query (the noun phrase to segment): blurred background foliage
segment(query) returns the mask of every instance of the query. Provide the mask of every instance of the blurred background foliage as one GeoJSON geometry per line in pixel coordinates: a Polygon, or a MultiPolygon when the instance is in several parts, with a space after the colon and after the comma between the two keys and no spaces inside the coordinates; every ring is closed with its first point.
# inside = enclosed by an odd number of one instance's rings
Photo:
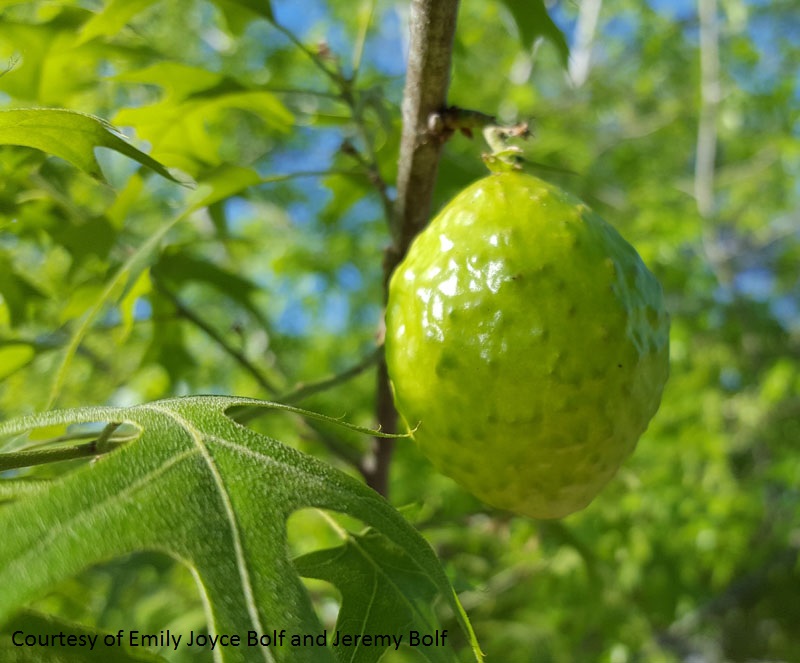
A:
{"type": "MultiPolygon", "coordinates": [[[[491,510],[433,471],[411,444],[399,443],[392,467],[390,496],[436,548],[465,604],[489,660],[506,662],[800,661],[800,210],[800,18],[794,0],[647,0],[573,0],[547,4],[572,53],[566,68],[557,33],[534,21],[535,2],[462,0],[455,47],[450,103],[496,115],[504,122],[534,119],[535,137],[525,149],[532,160],[552,167],[540,174],[583,197],[632,241],[664,286],[672,317],[672,373],[661,410],[619,476],[589,508],[560,522],[539,523],[491,510]]],[[[59,160],[26,148],[0,147],[0,416],[6,418],[48,407],[103,403],[128,404],[179,394],[220,392],[278,400],[298,387],[354,368],[352,377],[303,396],[301,405],[361,424],[374,425],[374,351],[380,337],[383,251],[389,241],[384,207],[394,192],[407,33],[408,3],[383,0],[163,1],[81,0],[17,2],[0,1],[0,102],[4,107],[53,106],[88,112],[108,119],[157,159],[198,182],[197,190],[223,192],[220,201],[174,225],[154,252],[139,251],[148,238],[185,209],[196,192],[146,173],[121,155],[98,150],[108,183],[95,180],[59,160]],[[76,336],[84,317],[98,304],[101,311],[84,335],[76,336]],[[107,286],[132,255],[140,267],[107,286]],[[80,340],[74,358],[65,364],[71,340],[80,340]]],[[[99,567],[56,589],[34,606],[99,628],[202,629],[205,613],[187,569],[150,552],[99,567]]],[[[272,414],[251,425],[354,473],[369,457],[371,440],[272,414]]],[[[481,140],[455,136],[446,147],[437,184],[437,207],[484,172],[481,140]]],[[[291,540],[303,552],[329,543],[313,514],[300,513],[290,521],[291,540]]],[[[319,583],[310,586],[326,625],[336,613],[335,592],[319,583]]],[[[69,470],[67,465],[31,471],[36,477],[69,470]]],[[[384,660],[416,660],[411,651],[384,660]]]]}

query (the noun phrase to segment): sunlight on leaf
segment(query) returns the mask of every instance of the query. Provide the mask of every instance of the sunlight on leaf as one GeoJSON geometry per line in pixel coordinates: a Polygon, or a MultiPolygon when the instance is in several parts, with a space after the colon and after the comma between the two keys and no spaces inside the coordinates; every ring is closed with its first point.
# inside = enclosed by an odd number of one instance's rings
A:
{"type": "Polygon", "coordinates": [[[189,202],[196,207],[207,206],[235,195],[250,187],[260,183],[263,178],[253,169],[224,164],[207,174],[198,184],[197,189],[190,195],[189,202]]]}
{"type": "Polygon", "coordinates": [[[164,98],[173,101],[178,101],[186,98],[189,94],[199,91],[208,89],[220,83],[222,76],[204,68],[192,66],[185,63],[173,61],[160,61],[143,68],[119,73],[114,78],[119,81],[127,83],[141,83],[160,86],[164,91],[164,98]]]}
{"type": "Polygon", "coordinates": [[[105,147],[116,151],[151,169],[167,179],[178,182],[164,166],[123,139],[114,127],[97,117],[65,109],[25,109],[0,110],[0,144],[4,144],[31,147],[62,158],[96,178],[105,180],[94,153],[96,147],[105,147]]]}
{"type": "Polygon", "coordinates": [[[520,34],[520,39],[526,47],[530,47],[538,37],[543,37],[555,45],[559,53],[562,65],[566,66],[569,58],[569,48],[565,36],[551,18],[548,13],[543,0],[503,0],[503,2],[513,16],[520,34]]]}
{"type": "Polygon", "coordinates": [[[64,349],[61,361],[56,369],[51,382],[46,408],[52,407],[59,397],[70,366],[79,346],[85,337],[94,321],[105,305],[112,301],[132,283],[137,279],[163,238],[170,229],[187,217],[194,208],[189,209],[167,221],[139,247],[128,258],[113,275],[87,309],[80,321],[71,334],[69,340],[64,349]]]}
{"type": "Polygon", "coordinates": [[[156,0],[110,0],[103,9],[84,24],[80,34],[79,44],[98,36],[111,36],[117,34],[131,18],[156,2],[156,0]]]}
{"type": "Polygon", "coordinates": [[[152,153],[164,161],[196,176],[213,166],[218,166],[226,162],[221,153],[227,137],[209,127],[230,126],[232,111],[245,112],[258,118],[271,131],[281,134],[287,134],[293,126],[294,116],[276,95],[261,90],[230,91],[222,89],[195,95],[178,102],[166,99],[147,106],[123,108],[115,115],[114,120],[117,124],[134,127],[139,135],[152,143],[152,153]]]}
{"type": "Polygon", "coordinates": [[[33,359],[36,354],[33,345],[21,343],[9,344],[4,346],[0,345],[0,379],[4,379],[25,366],[33,359]]]}
{"type": "Polygon", "coordinates": [[[145,269],[138,276],[128,289],[127,293],[120,299],[120,311],[122,326],[120,330],[119,342],[123,342],[130,334],[133,328],[136,314],[136,305],[140,298],[150,293],[152,289],[152,284],[150,278],[149,270],[145,269]]]}

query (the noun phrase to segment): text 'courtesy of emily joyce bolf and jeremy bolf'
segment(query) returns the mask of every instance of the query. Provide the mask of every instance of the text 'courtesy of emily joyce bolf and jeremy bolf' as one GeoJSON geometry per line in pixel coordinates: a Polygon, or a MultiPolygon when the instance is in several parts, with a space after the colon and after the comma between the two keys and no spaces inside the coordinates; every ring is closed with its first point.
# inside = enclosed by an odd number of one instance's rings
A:
{"type": "Polygon", "coordinates": [[[177,650],[181,647],[210,650],[232,647],[302,648],[311,647],[372,647],[385,649],[390,647],[397,650],[404,645],[410,647],[447,647],[448,630],[435,630],[432,634],[413,630],[398,634],[353,634],[340,631],[325,631],[315,634],[291,634],[284,629],[265,633],[250,631],[243,635],[237,633],[227,634],[208,634],[191,631],[187,634],[177,633],[168,629],[155,634],[149,634],[136,630],[127,631],[122,629],[115,633],[104,634],[80,632],[35,633],[18,630],[10,634],[12,646],[22,648],[70,648],[94,650],[104,648],[137,648],[141,647],[177,650]]]}

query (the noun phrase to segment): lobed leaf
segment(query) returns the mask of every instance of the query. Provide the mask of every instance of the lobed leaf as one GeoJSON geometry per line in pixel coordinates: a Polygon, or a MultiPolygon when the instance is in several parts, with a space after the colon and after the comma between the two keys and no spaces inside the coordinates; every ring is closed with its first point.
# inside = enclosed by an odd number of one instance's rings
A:
{"type": "MultiPolygon", "coordinates": [[[[301,576],[324,580],[336,585],[342,593],[342,604],[335,629],[340,633],[386,634],[396,639],[393,643],[408,644],[411,631],[428,635],[436,632],[437,626],[433,610],[433,603],[439,591],[433,579],[421,571],[417,562],[405,552],[372,529],[358,535],[339,530],[344,543],[340,547],[312,552],[293,561],[301,576]]],[[[378,661],[385,652],[374,647],[357,645],[351,650],[336,650],[337,660],[355,663],[372,663],[378,661]]],[[[419,653],[427,660],[433,662],[454,660],[452,650],[446,647],[419,648],[419,653]]]]}
{"type": "MultiPolygon", "coordinates": [[[[379,548],[391,545],[402,551],[402,573],[413,573],[420,581],[395,588],[401,598],[410,606],[423,606],[435,592],[450,603],[472,643],[476,660],[482,660],[472,630],[438,560],[426,541],[380,496],[361,483],[318,460],[242,426],[225,415],[234,406],[259,406],[299,413],[296,408],[250,399],[206,396],[164,400],[130,408],[100,407],[53,411],[0,424],[0,435],[18,434],[35,427],[92,421],[127,422],[141,429],[139,438],[53,482],[47,489],[30,492],[0,509],[0,531],[5,533],[0,553],[0,622],[52,585],[96,563],[139,550],[164,551],[191,566],[207,605],[209,631],[219,634],[268,633],[276,629],[298,634],[322,634],[322,628],[289,555],[285,520],[293,511],[305,507],[327,508],[360,519],[388,541],[379,548]]],[[[407,610],[398,613],[353,611],[352,602],[369,604],[377,582],[384,586],[399,570],[390,568],[399,554],[381,556],[371,538],[354,538],[369,555],[357,563],[377,565],[372,582],[362,583],[356,565],[342,561],[327,575],[344,587],[354,630],[359,624],[398,629],[408,625],[407,610]]],[[[218,661],[334,660],[330,649],[310,647],[301,650],[287,647],[230,647],[214,650],[218,661]]],[[[325,569],[305,561],[311,572],[326,573],[325,569]]],[[[424,608],[414,608],[413,614],[427,616],[424,608]]],[[[336,422],[321,415],[303,414],[336,422]]]]}

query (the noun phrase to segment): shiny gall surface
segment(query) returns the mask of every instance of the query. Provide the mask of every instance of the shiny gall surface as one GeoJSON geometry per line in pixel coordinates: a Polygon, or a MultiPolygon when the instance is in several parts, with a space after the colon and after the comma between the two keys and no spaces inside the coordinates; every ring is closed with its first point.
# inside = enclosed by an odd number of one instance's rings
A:
{"type": "Polygon", "coordinates": [[[668,373],[668,321],[659,284],[632,247],[612,227],[575,198],[533,176],[505,172],[484,178],[459,194],[418,237],[391,280],[387,319],[386,353],[397,406],[423,452],[441,470],[489,504],[538,518],[560,517],[586,507],[615,474],[657,410],[668,373]]]}

